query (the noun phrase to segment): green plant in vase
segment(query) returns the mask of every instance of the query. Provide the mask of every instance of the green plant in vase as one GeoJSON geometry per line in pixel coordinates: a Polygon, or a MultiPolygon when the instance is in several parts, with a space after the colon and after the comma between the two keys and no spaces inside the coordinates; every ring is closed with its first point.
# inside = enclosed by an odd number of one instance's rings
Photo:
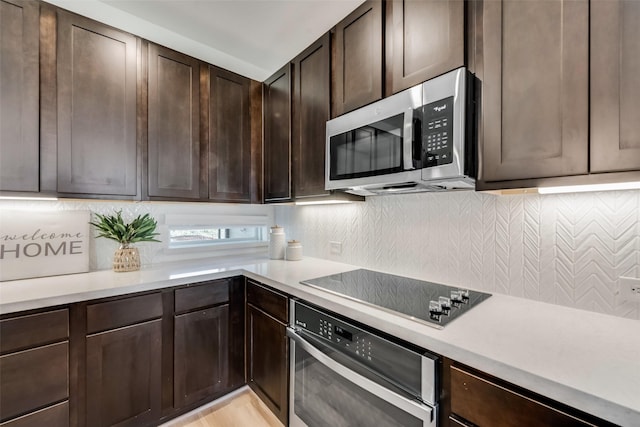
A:
{"type": "Polygon", "coordinates": [[[122,212],[121,210],[112,215],[107,215],[95,214],[97,221],[89,222],[100,231],[97,237],[104,237],[118,242],[120,246],[115,252],[113,264],[113,270],[117,272],[140,270],[140,258],[138,249],[130,244],[141,242],[161,242],[154,237],[160,235],[155,231],[157,227],[157,222],[148,214],[140,215],[130,222],[126,224],[122,217],[122,212]]]}

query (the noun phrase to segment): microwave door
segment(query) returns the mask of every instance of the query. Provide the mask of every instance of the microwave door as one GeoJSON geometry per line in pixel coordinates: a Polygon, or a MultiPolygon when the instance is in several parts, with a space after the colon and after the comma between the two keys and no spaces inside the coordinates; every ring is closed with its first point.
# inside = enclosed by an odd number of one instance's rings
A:
{"type": "Polygon", "coordinates": [[[332,136],[329,140],[330,147],[329,156],[330,167],[329,172],[331,181],[368,177],[403,171],[404,153],[404,114],[400,114],[332,136]]]}

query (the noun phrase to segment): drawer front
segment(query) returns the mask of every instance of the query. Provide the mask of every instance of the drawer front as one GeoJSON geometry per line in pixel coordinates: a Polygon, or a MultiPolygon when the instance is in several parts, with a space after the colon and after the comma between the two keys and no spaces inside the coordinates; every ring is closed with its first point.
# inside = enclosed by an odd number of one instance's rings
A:
{"type": "Polygon", "coordinates": [[[563,426],[568,427],[593,425],[523,395],[456,367],[451,366],[451,412],[479,426],[511,426],[515,427],[540,426],[563,426]]]}
{"type": "Polygon", "coordinates": [[[288,299],[286,296],[264,287],[256,282],[247,279],[247,302],[258,308],[281,322],[288,324],[288,299]]]}
{"type": "Polygon", "coordinates": [[[94,333],[126,326],[142,322],[161,317],[163,312],[161,293],[150,294],[112,301],[94,304],[87,306],[87,333],[90,334],[94,333]]]}
{"type": "Polygon", "coordinates": [[[191,286],[175,290],[175,312],[183,312],[229,302],[229,284],[228,280],[224,279],[191,286]]]}
{"type": "Polygon", "coordinates": [[[28,413],[36,409],[67,399],[69,384],[69,356],[68,341],[6,355],[0,357],[0,421],[28,413]]]}
{"type": "Polygon", "coordinates": [[[29,315],[7,319],[0,321],[0,354],[4,354],[34,347],[53,343],[67,339],[69,335],[69,319],[68,308],[54,311],[29,315]]]}
{"type": "Polygon", "coordinates": [[[36,426],[57,427],[69,427],[69,405],[68,401],[66,401],[43,409],[0,424],[0,427],[32,427],[36,426]]]}

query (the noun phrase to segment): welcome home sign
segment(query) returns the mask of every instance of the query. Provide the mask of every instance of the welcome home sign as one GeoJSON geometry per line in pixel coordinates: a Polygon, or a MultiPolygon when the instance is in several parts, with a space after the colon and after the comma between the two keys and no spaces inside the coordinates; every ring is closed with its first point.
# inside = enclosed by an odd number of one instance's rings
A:
{"type": "Polygon", "coordinates": [[[0,281],[85,272],[89,271],[89,231],[90,211],[82,211],[30,212],[3,210],[0,214],[0,281]]]}

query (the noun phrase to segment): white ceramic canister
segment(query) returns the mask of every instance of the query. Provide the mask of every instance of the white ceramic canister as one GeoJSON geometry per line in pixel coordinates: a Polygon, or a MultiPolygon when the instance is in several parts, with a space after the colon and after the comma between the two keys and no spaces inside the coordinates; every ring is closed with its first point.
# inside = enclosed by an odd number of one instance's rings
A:
{"type": "Polygon", "coordinates": [[[276,225],[272,227],[271,226],[270,230],[268,252],[270,259],[284,259],[285,253],[286,244],[286,240],[284,231],[283,227],[276,225]]]}
{"type": "Polygon", "coordinates": [[[286,250],[286,260],[293,261],[302,260],[302,254],[303,250],[302,246],[300,242],[296,240],[292,240],[288,242],[286,250]]]}

